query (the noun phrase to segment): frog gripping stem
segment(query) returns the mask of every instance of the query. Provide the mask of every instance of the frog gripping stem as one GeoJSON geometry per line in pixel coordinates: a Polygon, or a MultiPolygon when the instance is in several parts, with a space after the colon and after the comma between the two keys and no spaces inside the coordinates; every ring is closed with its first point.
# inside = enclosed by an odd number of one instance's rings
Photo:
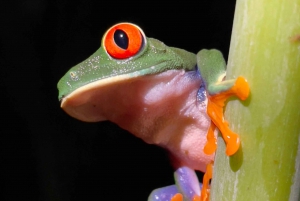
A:
{"type": "MultiPolygon", "coordinates": [[[[244,100],[249,96],[250,91],[249,86],[244,77],[239,77],[235,80],[229,80],[225,83],[230,86],[232,83],[232,85],[229,89],[214,95],[208,95],[207,113],[211,119],[211,124],[208,131],[207,136],[207,143],[204,148],[204,152],[207,154],[211,154],[214,153],[217,147],[217,141],[215,137],[214,132],[215,128],[218,127],[226,144],[226,153],[229,157],[234,154],[238,151],[240,144],[240,140],[238,135],[230,130],[228,124],[224,119],[223,113],[223,109],[226,101],[229,97],[234,95],[238,97],[239,99],[244,100]]],[[[201,201],[208,201],[209,199],[210,191],[209,182],[212,177],[213,167],[213,161],[207,165],[207,169],[205,174],[203,178],[203,187],[201,193],[201,201]]]]}
{"type": "MultiPolygon", "coordinates": [[[[235,80],[228,80],[226,84],[233,83],[231,88],[218,94],[212,95],[208,95],[207,112],[208,115],[211,119],[211,124],[208,131],[207,136],[207,143],[204,148],[204,152],[207,154],[213,154],[217,147],[217,139],[215,138],[214,131],[217,127],[219,129],[226,144],[226,155],[230,156],[236,153],[240,146],[240,142],[239,135],[231,131],[228,124],[224,119],[223,112],[224,105],[226,100],[231,96],[237,96],[239,99],[244,100],[249,96],[250,91],[249,86],[244,77],[239,77],[235,80]]],[[[210,191],[209,182],[212,177],[213,167],[213,161],[207,165],[207,169],[205,174],[203,178],[203,187],[201,193],[201,201],[208,201],[209,199],[210,191]]]]}
{"type": "Polygon", "coordinates": [[[87,122],[95,122],[108,120],[114,123],[150,144],[156,144],[168,149],[177,161],[176,168],[174,175],[176,185],[167,186],[154,190],[148,197],[149,201],[159,200],[178,201],[208,201],[210,194],[210,181],[212,177],[212,163],[207,166],[206,173],[204,177],[202,190],[197,176],[193,168],[203,171],[205,163],[213,157],[207,157],[202,153],[203,145],[203,135],[208,127],[207,143],[203,152],[210,154],[214,153],[217,147],[214,131],[217,127],[222,134],[227,146],[226,155],[233,155],[239,148],[240,143],[239,136],[230,130],[228,124],[224,119],[223,114],[224,104],[228,97],[234,95],[243,100],[247,98],[250,89],[244,78],[240,77],[235,80],[224,80],[226,73],[226,63],[220,51],[216,50],[200,50],[195,60],[195,54],[175,47],[169,47],[154,38],[147,38],[142,29],[132,23],[120,23],[111,27],[103,36],[100,48],[87,59],[71,68],[58,83],[60,105],[69,115],[79,120],[87,122]],[[188,115],[182,115],[182,110],[191,111],[188,115]],[[193,103],[201,103],[201,111],[197,110],[199,105],[193,103]],[[174,108],[170,101],[176,101],[174,108]],[[157,105],[161,106],[159,110],[154,109],[157,105]],[[207,100],[207,106],[203,111],[203,107],[207,100]],[[209,115],[211,124],[207,120],[209,115]],[[175,91],[175,95],[171,92],[175,91]]]}
{"type": "Polygon", "coordinates": [[[249,86],[244,77],[239,77],[235,80],[230,80],[230,82],[234,82],[233,86],[228,90],[212,96],[208,96],[207,113],[212,120],[207,136],[208,141],[204,149],[205,153],[210,154],[214,153],[216,146],[216,140],[214,136],[214,131],[217,126],[219,129],[226,144],[226,154],[229,156],[233,155],[239,148],[240,144],[240,140],[238,135],[230,130],[228,124],[224,119],[223,112],[224,105],[226,100],[231,96],[237,96],[239,99],[244,100],[248,97],[250,91],[249,86]]]}
{"type": "Polygon", "coordinates": [[[197,64],[205,86],[207,93],[207,97],[208,101],[207,106],[207,113],[211,120],[211,124],[208,130],[207,137],[207,143],[204,148],[204,152],[207,154],[213,154],[217,148],[217,144],[215,136],[214,131],[216,127],[219,129],[226,144],[226,154],[230,156],[236,153],[239,148],[240,144],[240,140],[239,135],[230,130],[228,123],[224,120],[223,110],[226,100],[231,96],[237,96],[239,99],[244,100],[249,96],[250,91],[249,86],[245,78],[239,76],[237,79],[225,80],[223,81],[226,75],[226,63],[220,51],[214,49],[210,50],[203,49],[197,53],[197,64]]]}
{"type": "MultiPolygon", "coordinates": [[[[207,143],[204,149],[205,154],[210,154],[214,153],[217,147],[217,143],[214,135],[214,131],[217,127],[221,132],[224,140],[226,144],[226,153],[229,157],[238,151],[240,144],[240,140],[238,135],[230,130],[228,124],[224,119],[223,112],[224,105],[226,100],[231,96],[237,96],[239,99],[244,100],[248,97],[250,92],[248,84],[244,77],[239,77],[235,80],[228,80],[223,83],[217,83],[217,85],[226,84],[226,90],[223,89],[222,91],[213,95],[207,95],[208,100],[207,107],[207,113],[211,119],[211,124],[208,131],[207,136],[207,143]]],[[[213,161],[207,165],[205,173],[203,179],[203,186],[201,192],[201,196],[195,195],[191,201],[209,201],[210,191],[209,183],[212,178],[213,166],[213,161]]],[[[171,201],[183,201],[183,197],[181,193],[176,193],[171,199],[171,201]]]]}

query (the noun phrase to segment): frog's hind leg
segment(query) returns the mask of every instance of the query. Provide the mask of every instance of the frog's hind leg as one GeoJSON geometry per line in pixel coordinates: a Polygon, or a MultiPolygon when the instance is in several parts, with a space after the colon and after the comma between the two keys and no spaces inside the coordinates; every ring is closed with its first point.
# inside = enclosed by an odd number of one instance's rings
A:
{"type": "Polygon", "coordinates": [[[198,178],[195,172],[195,171],[188,167],[184,166],[179,168],[174,172],[174,174],[175,182],[179,192],[183,195],[183,200],[200,201],[200,190],[202,189],[202,185],[200,185],[198,178]]]}
{"type": "Polygon", "coordinates": [[[176,185],[169,186],[153,190],[148,199],[148,201],[200,201],[200,191],[203,185],[199,183],[197,176],[194,170],[191,169],[187,167],[183,166],[175,170],[174,175],[176,185]]]}

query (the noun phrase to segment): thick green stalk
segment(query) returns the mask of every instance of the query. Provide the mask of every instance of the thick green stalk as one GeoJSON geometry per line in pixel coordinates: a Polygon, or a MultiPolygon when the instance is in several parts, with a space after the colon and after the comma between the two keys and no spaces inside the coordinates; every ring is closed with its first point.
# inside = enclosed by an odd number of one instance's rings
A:
{"type": "Polygon", "coordinates": [[[251,201],[255,200],[264,201],[282,201],[289,200],[298,201],[300,189],[300,0],[237,0],[228,65],[228,79],[242,75],[248,80],[251,90],[251,94],[247,101],[243,102],[235,99],[229,102],[226,109],[225,116],[232,130],[240,134],[241,140],[241,147],[237,154],[231,157],[225,156],[225,146],[223,140],[219,136],[210,200],[217,201],[251,201]]]}

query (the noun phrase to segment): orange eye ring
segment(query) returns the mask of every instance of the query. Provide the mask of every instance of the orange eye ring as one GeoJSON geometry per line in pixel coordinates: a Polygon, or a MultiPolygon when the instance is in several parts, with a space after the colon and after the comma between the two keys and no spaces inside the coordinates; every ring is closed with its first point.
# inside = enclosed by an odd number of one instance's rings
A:
{"type": "Polygon", "coordinates": [[[115,25],[108,30],[105,35],[103,41],[104,47],[109,55],[114,58],[119,59],[126,59],[135,55],[140,51],[143,46],[143,38],[144,36],[141,31],[140,28],[132,24],[128,23],[121,23],[115,25]]]}

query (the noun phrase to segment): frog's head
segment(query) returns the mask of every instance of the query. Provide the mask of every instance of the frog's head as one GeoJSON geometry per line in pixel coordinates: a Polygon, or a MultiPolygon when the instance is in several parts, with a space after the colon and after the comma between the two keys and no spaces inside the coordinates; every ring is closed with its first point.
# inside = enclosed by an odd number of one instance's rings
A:
{"type": "Polygon", "coordinates": [[[70,114],[66,108],[72,101],[73,97],[81,96],[83,92],[96,90],[106,85],[111,84],[145,75],[159,73],[171,69],[178,69],[193,70],[196,65],[196,55],[181,49],[166,46],[165,44],[155,39],[146,37],[140,27],[130,23],[121,23],[113,26],[105,33],[102,39],[101,46],[96,52],[84,61],[73,67],[64,75],[58,83],[59,96],[59,100],[61,100],[61,107],[72,116],[76,117],[76,114],[70,114]]]}

